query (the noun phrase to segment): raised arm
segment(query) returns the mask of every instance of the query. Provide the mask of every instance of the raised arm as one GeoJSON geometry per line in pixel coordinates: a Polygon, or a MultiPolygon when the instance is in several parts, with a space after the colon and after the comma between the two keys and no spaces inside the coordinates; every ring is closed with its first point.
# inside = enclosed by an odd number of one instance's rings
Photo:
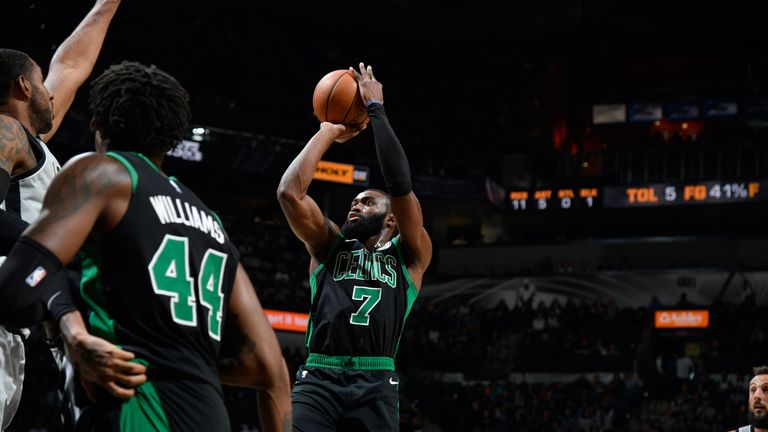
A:
{"type": "Polygon", "coordinates": [[[372,67],[360,63],[359,72],[350,67],[358,83],[361,96],[368,109],[368,114],[374,137],[377,156],[383,176],[391,197],[392,212],[395,216],[406,261],[410,274],[419,289],[423,274],[432,259],[432,245],[429,237],[423,226],[423,218],[420,204],[412,189],[410,167],[404,150],[389,122],[383,104],[383,94],[382,85],[373,76],[372,67]]]}
{"type": "Polygon", "coordinates": [[[350,131],[345,126],[328,123],[322,123],[320,129],[309,141],[304,148],[288,167],[281,179],[277,192],[277,198],[292,230],[301,241],[305,243],[307,249],[315,259],[322,260],[333,236],[340,229],[334,223],[326,219],[315,201],[306,193],[315,174],[316,166],[334,141],[344,142],[356,135],[360,131],[350,131]]]}
{"type": "Polygon", "coordinates": [[[50,140],[57,130],[65,114],[71,106],[77,90],[86,80],[91,73],[103,44],[109,25],[120,3],[120,0],[97,0],[94,6],[73,32],[59,47],[53,56],[45,82],[46,86],[54,98],[54,116],[52,129],[44,135],[45,141],[50,140]]]}
{"type": "Polygon", "coordinates": [[[292,425],[289,375],[275,333],[264,313],[254,289],[242,265],[238,264],[233,290],[229,305],[229,319],[237,322],[229,326],[225,337],[231,339],[236,345],[236,358],[220,363],[220,379],[225,384],[259,388],[258,401],[259,416],[263,430],[272,431],[291,431],[292,425]]]}

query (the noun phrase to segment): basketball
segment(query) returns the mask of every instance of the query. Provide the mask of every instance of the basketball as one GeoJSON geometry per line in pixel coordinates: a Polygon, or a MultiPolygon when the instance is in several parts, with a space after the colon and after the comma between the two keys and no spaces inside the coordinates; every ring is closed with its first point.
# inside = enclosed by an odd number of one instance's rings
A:
{"type": "Polygon", "coordinates": [[[358,91],[358,84],[349,70],[335,70],[322,77],[316,85],[313,96],[313,107],[315,116],[322,122],[328,122],[347,125],[356,125],[364,122],[368,114],[358,91]]]}

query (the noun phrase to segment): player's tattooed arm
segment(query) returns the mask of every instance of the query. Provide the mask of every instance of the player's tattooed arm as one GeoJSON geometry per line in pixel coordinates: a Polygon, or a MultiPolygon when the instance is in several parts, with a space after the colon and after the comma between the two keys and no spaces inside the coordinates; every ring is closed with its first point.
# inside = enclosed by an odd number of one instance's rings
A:
{"type": "Polygon", "coordinates": [[[127,170],[118,162],[109,156],[94,154],[79,159],[72,164],[65,167],[54,179],[46,194],[40,216],[24,233],[53,252],[65,266],[70,261],[88,238],[97,239],[114,228],[126,211],[132,192],[131,178],[127,170]]]}
{"type": "Polygon", "coordinates": [[[261,306],[255,291],[242,266],[238,265],[237,273],[228,308],[226,329],[224,335],[223,345],[224,351],[228,350],[234,354],[234,358],[224,362],[224,368],[219,370],[222,383],[259,388],[258,398],[259,416],[263,430],[281,430],[288,431],[292,429],[291,420],[290,382],[287,368],[276,336],[261,306]]]}
{"type": "Polygon", "coordinates": [[[21,165],[24,160],[30,158],[34,162],[34,156],[28,143],[27,137],[21,124],[16,120],[8,116],[0,114],[0,168],[11,174],[21,165]]]}
{"type": "Polygon", "coordinates": [[[230,385],[238,385],[239,374],[240,360],[241,355],[248,355],[254,351],[256,346],[255,342],[251,340],[242,332],[239,321],[240,317],[231,311],[227,316],[224,332],[226,336],[223,341],[220,352],[220,357],[217,364],[219,373],[220,380],[225,384],[230,385]]]}
{"type": "MultiPolygon", "coordinates": [[[[133,362],[134,354],[123,350],[107,341],[89,334],[79,312],[75,311],[63,315],[59,322],[60,327],[67,351],[77,366],[86,391],[92,388],[91,384],[100,385],[116,397],[127,399],[131,398],[135,393],[135,388],[146,382],[146,366],[133,362]]],[[[95,398],[95,392],[87,391],[89,398],[95,398]]]]}
{"type": "MultiPolygon", "coordinates": [[[[0,202],[5,201],[10,186],[11,176],[14,172],[24,168],[25,159],[32,164],[35,160],[28,143],[26,135],[20,123],[13,118],[0,114],[0,202]]],[[[16,214],[0,209],[0,255],[6,255],[27,227],[28,223],[24,221],[16,214]]]]}
{"type": "MultiPolygon", "coordinates": [[[[247,359],[259,358],[258,343],[241,331],[241,317],[231,312],[227,317],[228,323],[225,330],[225,345],[222,349],[226,356],[218,360],[218,367],[220,379],[223,384],[236,386],[257,387],[259,416],[264,430],[278,430],[287,432],[292,431],[292,417],[290,409],[285,406],[290,407],[290,401],[280,401],[289,398],[289,389],[285,390],[270,383],[269,374],[263,370],[259,371],[254,370],[254,363],[247,359]],[[280,425],[281,429],[275,429],[280,425]]],[[[287,377],[288,372],[283,363],[284,371],[280,372],[287,377]]]]}

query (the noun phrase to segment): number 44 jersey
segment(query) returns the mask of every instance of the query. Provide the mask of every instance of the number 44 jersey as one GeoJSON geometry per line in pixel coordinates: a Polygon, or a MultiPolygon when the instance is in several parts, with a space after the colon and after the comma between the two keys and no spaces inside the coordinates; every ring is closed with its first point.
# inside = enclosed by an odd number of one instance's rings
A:
{"type": "Polygon", "coordinates": [[[197,196],[172,177],[167,177],[141,154],[125,152],[106,153],[122,163],[131,176],[133,192],[126,214],[113,231],[100,241],[87,244],[81,252],[82,270],[80,293],[89,310],[86,320],[92,333],[136,354],[136,359],[148,366],[148,383],[140,387],[136,397],[96,421],[95,429],[141,430],[224,430],[226,419],[216,365],[226,317],[226,313],[238,262],[238,253],[229,240],[217,215],[207,208],[197,196]]]}

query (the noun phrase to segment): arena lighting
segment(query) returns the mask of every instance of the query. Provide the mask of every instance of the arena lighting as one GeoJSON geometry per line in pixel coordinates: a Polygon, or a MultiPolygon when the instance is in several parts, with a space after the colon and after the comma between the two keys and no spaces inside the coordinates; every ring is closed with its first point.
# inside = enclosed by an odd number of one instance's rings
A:
{"type": "Polygon", "coordinates": [[[205,135],[207,135],[211,132],[207,129],[202,127],[196,127],[192,129],[192,133],[191,138],[192,140],[200,142],[206,140],[205,135]]]}

